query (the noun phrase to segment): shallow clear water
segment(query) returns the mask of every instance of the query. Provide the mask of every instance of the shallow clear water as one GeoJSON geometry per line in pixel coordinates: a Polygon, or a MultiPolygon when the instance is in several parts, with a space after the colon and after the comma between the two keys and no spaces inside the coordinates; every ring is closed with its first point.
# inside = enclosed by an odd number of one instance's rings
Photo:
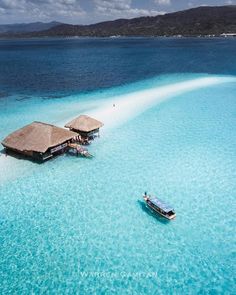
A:
{"type": "MultiPolygon", "coordinates": [[[[204,57],[202,63],[197,62],[195,74],[188,72],[185,64],[181,72],[181,62],[176,63],[172,68],[165,67],[165,75],[160,75],[159,70],[151,66],[152,78],[148,79],[146,72],[131,75],[132,82],[116,88],[118,74],[114,73],[113,82],[107,80],[102,91],[93,85],[93,78],[88,78],[87,89],[73,89],[74,81],[66,80],[68,86],[63,89],[69,96],[58,96],[62,92],[56,87],[52,91],[58,98],[45,99],[45,89],[40,90],[40,85],[44,83],[44,78],[30,84],[26,100],[17,100],[26,89],[9,86],[12,82],[3,83],[3,89],[11,95],[0,100],[0,134],[1,138],[13,130],[33,120],[41,120],[61,125],[66,120],[80,113],[99,112],[103,107],[116,101],[129,101],[132,111],[122,108],[122,114],[117,116],[118,123],[111,129],[104,127],[101,138],[95,141],[89,150],[96,156],[91,160],[64,155],[41,165],[0,155],[0,279],[0,293],[25,293],[89,294],[235,294],[235,229],[236,163],[236,109],[235,56],[231,54],[231,63],[224,62],[224,56],[219,57],[222,46],[233,52],[235,41],[215,40],[181,40],[160,40],[163,51],[171,46],[176,55],[181,53],[179,47],[188,48],[192,55],[198,56],[200,43],[202,48],[219,48],[209,71],[205,70],[204,57]],[[173,204],[178,217],[171,223],[149,213],[142,204],[141,195],[146,190],[173,204]],[[203,86],[201,82],[193,89],[182,89],[159,100],[161,90],[175,89],[177,83],[183,83],[202,78],[220,79],[217,83],[203,86]],[[140,104],[144,99],[143,112],[136,108],[134,101],[140,104]],[[157,100],[149,100],[154,90],[157,100]],[[218,70],[225,65],[224,71],[218,70]],[[93,92],[86,91],[94,87],[93,92]]],[[[124,56],[129,55],[132,47],[135,53],[145,55],[142,67],[147,67],[146,48],[158,56],[157,41],[144,41],[139,40],[104,41],[90,40],[92,48],[104,49],[105,53],[112,46],[115,52],[122,47],[119,59],[125,63],[124,56]]],[[[58,55],[64,54],[73,60],[74,50],[79,50],[77,41],[68,40],[69,44],[57,44],[58,55]]],[[[20,41],[12,46],[11,42],[1,47],[19,48],[24,55],[33,55],[30,41],[20,41]]],[[[55,49],[55,41],[48,41],[49,60],[55,49]]],[[[130,64],[141,71],[140,65],[135,64],[135,55],[130,58],[130,64]]],[[[111,53],[107,58],[107,67],[111,67],[114,61],[111,53]]],[[[99,71],[97,64],[93,64],[94,72],[99,71]]],[[[55,74],[49,74],[50,79],[56,80],[55,74]]],[[[128,77],[129,69],[122,68],[128,77]]],[[[9,62],[11,74],[14,66],[9,62]]],[[[18,56],[17,63],[24,63],[18,56]]],[[[37,75],[35,68],[30,75],[37,75]]],[[[54,86],[49,83],[49,91],[54,86]]]]}

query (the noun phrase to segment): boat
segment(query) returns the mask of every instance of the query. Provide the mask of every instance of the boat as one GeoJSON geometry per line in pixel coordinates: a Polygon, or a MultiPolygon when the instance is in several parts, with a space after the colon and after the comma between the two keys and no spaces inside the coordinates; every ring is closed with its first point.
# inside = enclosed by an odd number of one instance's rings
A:
{"type": "Polygon", "coordinates": [[[156,197],[152,197],[145,192],[145,193],[143,196],[143,198],[146,204],[147,208],[148,208],[153,212],[157,213],[169,220],[171,220],[175,218],[176,216],[175,212],[172,206],[171,206],[165,202],[160,199],[156,197]]]}

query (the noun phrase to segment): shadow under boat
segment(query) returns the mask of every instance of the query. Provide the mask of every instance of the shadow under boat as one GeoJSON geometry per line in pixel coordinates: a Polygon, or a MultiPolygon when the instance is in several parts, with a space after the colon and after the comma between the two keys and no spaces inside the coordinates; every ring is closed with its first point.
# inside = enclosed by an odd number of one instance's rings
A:
{"type": "Polygon", "coordinates": [[[146,205],[143,201],[137,200],[137,202],[140,207],[144,212],[150,216],[154,217],[156,220],[164,224],[167,224],[171,221],[163,217],[154,211],[151,211],[146,205]]]}

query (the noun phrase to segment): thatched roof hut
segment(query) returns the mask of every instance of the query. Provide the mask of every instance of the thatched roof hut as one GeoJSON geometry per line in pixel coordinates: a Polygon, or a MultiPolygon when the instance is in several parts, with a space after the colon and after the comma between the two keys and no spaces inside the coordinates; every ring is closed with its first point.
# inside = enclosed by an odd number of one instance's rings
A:
{"type": "Polygon", "coordinates": [[[100,129],[104,124],[101,122],[93,118],[86,115],[80,115],[80,116],[74,119],[66,124],[65,127],[70,129],[71,130],[84,134],[88,134],[93,132],[95,131],[99,131],[99,127],[100,129]]]}
{"type": "Polygon", "coordinates": [[[78,135],[74,132],[48,124],[39,122],[34,122],[28,125],[27,125],[22,128],[17,130],[9,135],[2,141],[2,145],[6,148],[21,153],[33,156],[33,153],[40,153],[42,154],[47,152],[51,148],[56,147],[74,138],[74,137],[78,135]]]}

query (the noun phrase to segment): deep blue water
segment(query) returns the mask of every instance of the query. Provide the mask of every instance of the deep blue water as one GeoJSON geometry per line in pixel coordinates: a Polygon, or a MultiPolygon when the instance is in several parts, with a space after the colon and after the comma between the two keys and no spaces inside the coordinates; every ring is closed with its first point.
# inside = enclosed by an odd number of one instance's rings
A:
{"type": "Polygon", "coordinates": [[[89,148],[94,157],[92,161],[65,155],[40,165],[29,161],[0,156],[0,294],[194,294],[235,294],[235,242],[236,148],[236,39],[205,39],[126,38],[122,39],[88,39],[0,40],[0,138],[34,120],[39,120],[63,126],[64,122],[82,113],[102,114],[106,123],[100,137],[89,148]],[[149,213],[144,207],[141,197],[144,190],[159,196],[173,205],[178,217],[171,223],[149,213]],[[115,101],[119,112],[115,115],[101,112],[115,101]]]}
{"type": "Polygon", "coordinates": [[[234,57],[236,50],[236,40],[223,38],[215,39],[179,39],[165,38],[105,39],[88,39],[83,39],[28,40],[16,41],[0,41],[0,87],[7,93],[39,94],[56,95],[60,92],[67,94],[112,87],[146,79],[159,75],[174,73],[198,73],[221,74],[236,74],[236,61],[234,57]]]}

